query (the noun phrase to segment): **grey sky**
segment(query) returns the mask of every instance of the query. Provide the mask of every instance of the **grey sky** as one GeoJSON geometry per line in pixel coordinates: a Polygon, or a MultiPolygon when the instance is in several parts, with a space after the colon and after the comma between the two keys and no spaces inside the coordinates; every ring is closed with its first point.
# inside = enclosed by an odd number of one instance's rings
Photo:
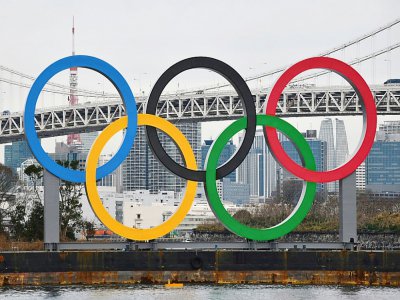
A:
{"type": "MultiPolygon", "coordinates": [[[[232,65],[244,77],[295,62],[346,42],[400,17],[400,1],[238,1],[73,1],[6,1],[0,0],[0,64],[35,76],[53,61],[71,54],[71,16],[75,16],[77,30],[76,43],[77,53],[97,56],[113,64],[125,77],[137,93],[140,88],[147,90],[163,71],[178,60],[197,55],[215,57],[232,65]]],[[[200,72],[182,79],[181,88],[212,83],[216,80],[214,75],[200,72]]],[[[0,109],[5,109],[9,106],[23,107],[24,100],[10,95],[1,98],[0,109]]],[[[382,58],[378,63],[375,81],[381,84],[388,76],[386,64],[382,58]]],[[[392,53],[391,77],[400,77],[399,51],[392,53]]],[[[300,123],[299,128],[309,127],[310,122],[291,119],[292,124],[300,123]]],[[[371,73],[367,67],[360,73],[371,82],[371,73]]],[[[205,125],[205,135],[215,135],[218,130],[212,131],[205,125]]],[[[89,81],[79,83],[84,87],[97,87],[89,81]]],[[[390,38],[399,41],[396,31],[390,38]]],[[[375,45],[376,49],[386,47],[382,45],[375,45]]],[[[366,51],[367,45],[359,51],[366,51]]]]}
{"type": "Polygon", "coordinates": [[[71,46],[70,38],[71,18],[75,15],[77,30],[77,52],[95,55],[113,63],[126,77],[134,77],[138,74],[148,73],[155,81],[161,72],[178,60],[195,55],[212,56],[230,63],[244,76],[254,73],[249,67],[258,67],[260,71],[294,62],[300,59],[319,53],[387,23],[399,17],[400,1],[215,1],[48,1],[36,0],[34,1],[0,1],[1,63],[30,74],[36,74],[53,61],[63,56],[69,55],[71,46]]]}

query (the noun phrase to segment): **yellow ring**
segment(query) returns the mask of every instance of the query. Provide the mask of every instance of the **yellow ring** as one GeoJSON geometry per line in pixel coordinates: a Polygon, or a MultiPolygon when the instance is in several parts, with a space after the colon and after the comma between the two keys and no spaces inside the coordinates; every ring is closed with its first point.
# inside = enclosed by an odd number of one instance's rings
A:
{"type": "MultiPolygon", "coordinates": [[[[168,220],[156,227],[145,229],[130,228],[116,221],[107,211],[103,205],[98,193],[96,183],[96,171],[98,160],[102,150],[109,139],[119,131],[127,127],[127,117],[125,116],[115,121],[106,127],[96,139],[88,155],[86,165],[86,191],[89,202],[94,212],[100,221],[108,228],[115,233],[128,239],[137,240],[151,240],[165,235],[177,227],[183,220],[191,208],[195,195],[197,187],[197,182],[191,181],[187,181],[187,185],[185,194],[181,204],[173,215],[168,220]]],[[[193,170],[197,170],[196,160],[192,149],[188,141],[178,128],[171,123],[155,115],[143,114],[138,114],[138,125],[146,125],[155,127],[160,129],[171,137],[180,149],[184,157],[187,167],[193,170]]]]}

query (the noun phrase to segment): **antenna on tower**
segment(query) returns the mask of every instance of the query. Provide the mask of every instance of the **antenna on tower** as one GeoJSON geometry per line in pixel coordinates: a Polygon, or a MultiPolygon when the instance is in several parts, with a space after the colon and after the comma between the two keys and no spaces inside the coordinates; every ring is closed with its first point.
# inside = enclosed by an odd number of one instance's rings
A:
{"type": "MultiPolygon", "coordinates": [[[[77,105],[78,103],[77,89],[78,85],[78,68],[76,67],[70,67],[70,91],[68,99],[71,106],[77,105]]],[[[81,143],[80,135],[78,134],[70,134],[67,138],[67,143],[68,145],[79,144],[81,143]]],[[[74,57],[75,53],[75,33],[74,18],[73,16],[72,33],[72,54],[74,57]]]]}
{"type": "Polygon", "coordinates": [[[74,15],[73,17],[72,32],[72,55],[75,55],[75,32],[74,19],[74,15]]]}

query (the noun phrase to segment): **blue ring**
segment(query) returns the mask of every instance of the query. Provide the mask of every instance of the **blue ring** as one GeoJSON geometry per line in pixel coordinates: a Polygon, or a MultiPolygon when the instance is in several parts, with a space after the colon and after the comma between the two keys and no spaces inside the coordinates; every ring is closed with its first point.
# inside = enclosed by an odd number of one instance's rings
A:
{"type": "Polygon", "coordinates": [[[134,96],[128,84],[122,75],[112,66],[106,62],[95,57],[83,55],[75,55],[60,59],[49,66],[43,71],[35,81],[32,86],[27,99],[24,116],[24,129],[26,138],[33,154],[43,167],[57,177],[64,180],[74,182],[85,182],[85,171],[73,170],[65,168],[56,163],[44,150],[41,145],[40,141],[36,132],[34,119],[35,115],[35,109],[38,98],[42,90],[48,81],[57,73],[72,67],[78,67],[90,69],[99,73],[106,77],[115,87],[118,91],[125,106],[125,111],[128,118],[128,126],[125,132],[124,139],[118,151],[110,161],[97,169],[95,178],[100,179],[106,176],[115,170],[124,160],[128,155],[133,145],[137,129],[137,110],[134,96]]]}

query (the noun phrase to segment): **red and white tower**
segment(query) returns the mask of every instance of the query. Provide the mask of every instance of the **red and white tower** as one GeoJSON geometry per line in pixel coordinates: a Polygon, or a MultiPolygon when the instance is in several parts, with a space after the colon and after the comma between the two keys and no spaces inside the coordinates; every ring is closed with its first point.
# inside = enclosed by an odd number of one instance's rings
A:
{"type": "MultiPolygon", "coordinates": [[[[70,107],[78,104],[77,88],[78,86],[78,71],[77,67],[71,67],[70,70],[70,94],[68,98],[70,107]]],[[[67,138],[67,144],[70,145],[77,145],[81,144],[80,134],[70,134],[67,138]]],[[[74,19],[73,17],[72,36],[72,55],[75,55],[75,34],[74,19]]]]}

